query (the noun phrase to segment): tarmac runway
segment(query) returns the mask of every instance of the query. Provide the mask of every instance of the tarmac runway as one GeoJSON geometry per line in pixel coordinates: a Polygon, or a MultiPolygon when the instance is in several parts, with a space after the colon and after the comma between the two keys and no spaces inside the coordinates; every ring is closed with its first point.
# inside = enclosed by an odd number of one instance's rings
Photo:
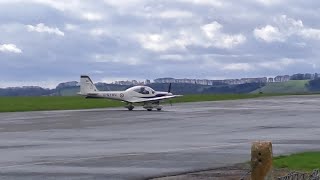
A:
{"type": "Polygon", "coordinates": [[[229,101],[176,104],[163,107],[164,111],[159,112],[155,111],[150,112],[138,108],[131,112],[121,108],[85,110],[7,113],[0,113],[0,180],[13,179],[25,180],[60,179],[66,180],[75,179],[140,179],[197,170],[226,166],[250,160],[250,149],[252,141],[261,140],[273,140],[274,155],[320,149],[320,96],[312,95],[310,96],[298,96],[276,97],[229,101]]]}

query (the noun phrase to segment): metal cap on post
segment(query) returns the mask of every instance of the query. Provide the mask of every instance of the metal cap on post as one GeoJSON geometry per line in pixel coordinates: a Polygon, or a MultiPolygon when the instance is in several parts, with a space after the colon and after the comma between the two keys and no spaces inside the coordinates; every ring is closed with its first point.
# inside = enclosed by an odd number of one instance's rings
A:
{"type": "Polygon", "coordinates": [[[271,178],[272,164],[272,156],[273,158],[272,151],[272,143],[269,141],[260,141],[256,142],[253,142],[251,150],[251,171],[252,169],[251,175],[251,179],[254,180],[263,180],[271,178]]]}

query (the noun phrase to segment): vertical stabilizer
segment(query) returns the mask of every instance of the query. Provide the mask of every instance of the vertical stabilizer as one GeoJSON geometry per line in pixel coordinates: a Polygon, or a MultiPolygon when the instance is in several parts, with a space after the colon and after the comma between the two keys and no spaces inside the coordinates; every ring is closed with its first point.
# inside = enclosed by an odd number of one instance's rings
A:
{"type": "Polygon", "coordinates": [[[95,86],[89,76],[85,75],[81,75],[80,82],[80,94],[85,95],[89,93],[93,93],[98,92],[97,88],[95,86]]]}

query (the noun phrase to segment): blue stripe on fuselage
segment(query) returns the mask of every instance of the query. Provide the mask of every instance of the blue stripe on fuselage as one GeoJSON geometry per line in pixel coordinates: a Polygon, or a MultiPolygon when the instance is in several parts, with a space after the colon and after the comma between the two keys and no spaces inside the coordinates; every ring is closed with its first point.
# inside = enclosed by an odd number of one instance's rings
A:
{"type": "Polygon", "coordinates": [[[157,94],[157,95],[150,97],[139,97],[142,98],[154,98],[166,96],[168,94],[157,94]]]}

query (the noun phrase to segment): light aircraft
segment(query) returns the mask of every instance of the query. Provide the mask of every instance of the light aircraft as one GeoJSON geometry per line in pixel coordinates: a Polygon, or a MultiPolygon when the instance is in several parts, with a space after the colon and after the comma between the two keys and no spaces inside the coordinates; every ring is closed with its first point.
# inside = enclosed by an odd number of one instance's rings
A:
{"type": "Polygon", "coordinates": [[[103,98],[122,101],[127,103],[125,107],[131,112],[134,108],[134,104],[138,103],[142,103],[144,108],[151,112],[154,109],[161,111],[163,106],[160,105],[160,101],[177,97],[182,95],[173,95],[171,92],[171,84],[169,85],[168,92],[155,91],[151,88],[147,86],[135,86],[128,89],[124,91],[99,91],[95,86],[89,76],[85,75],[81,75],[80,80],[80,91],[78,94],[86,97],[87,98],[103,98]]]}

